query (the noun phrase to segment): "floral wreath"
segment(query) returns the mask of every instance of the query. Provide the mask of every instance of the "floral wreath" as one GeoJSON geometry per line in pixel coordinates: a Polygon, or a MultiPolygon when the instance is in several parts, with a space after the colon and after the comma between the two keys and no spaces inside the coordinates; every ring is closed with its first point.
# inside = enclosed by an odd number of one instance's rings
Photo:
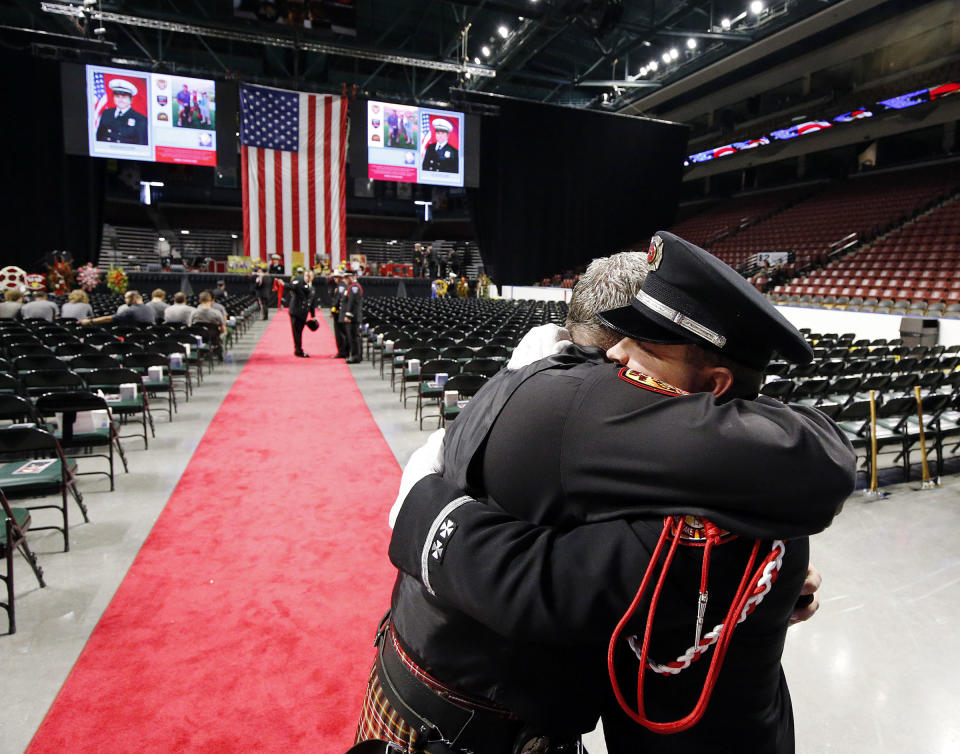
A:
{"type": "Polygon", "coordinates": [[[77,272],[77,279],[81,288],[88,292],[92,292],[100,282],[100,270],[91,263],[89,263],[77,272]]]}
{"type": "Polygon", "coordinates": [[[111,291],[118,294],[124,294],[127,290],[129,282],[126,274],[122,268],[112,268],[106,276],[106,284],[111,291]]]}

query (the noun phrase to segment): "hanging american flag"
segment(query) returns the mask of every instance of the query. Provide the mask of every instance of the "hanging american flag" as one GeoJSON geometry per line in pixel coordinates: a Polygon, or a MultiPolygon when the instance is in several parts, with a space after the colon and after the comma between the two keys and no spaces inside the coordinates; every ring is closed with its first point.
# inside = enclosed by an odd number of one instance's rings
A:
{"type": "Polygon", "coordinates": [[[102,113],[106,107],[108,102],[104,77],[102,72],[98,71],[94,73],[94,92],[96,99],[94,106],[94,112],[95,118],[94,129],[98,128],[102,113]]]}
{"type": "Polygon", "coordinates": [[[291,271],[292,252],[302,252],[305,263],[312,266],[322,254],[329,254],[333,267],[346,255],[346,208],[345,199],[347,120],[347,103],[344,98],[241,84],[241,164],[245,255],[265,261],[274,253],[281,254],[286,270],[291,271]]]}

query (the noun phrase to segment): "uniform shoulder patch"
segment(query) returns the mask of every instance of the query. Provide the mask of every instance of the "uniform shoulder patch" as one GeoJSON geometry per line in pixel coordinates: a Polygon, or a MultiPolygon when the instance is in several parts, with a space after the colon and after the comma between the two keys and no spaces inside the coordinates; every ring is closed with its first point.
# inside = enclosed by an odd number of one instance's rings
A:
{"type": "Polygon", "coordinates": [[[688,395],[689,393],[672,385],[624,366],[619,371],[618,375],[620,379],[628,383],[641,388],[665,395],[676,396],[688,395]]]}

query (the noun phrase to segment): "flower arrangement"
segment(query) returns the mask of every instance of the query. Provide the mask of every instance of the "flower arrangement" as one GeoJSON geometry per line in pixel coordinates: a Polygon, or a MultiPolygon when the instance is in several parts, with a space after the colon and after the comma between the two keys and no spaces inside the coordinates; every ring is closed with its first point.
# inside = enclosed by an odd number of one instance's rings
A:
{"type": "Polygon", "coordinates": [[[124,294],[128,287],[129,282],[126,274],[122,268],[111,268],[106,277],[106,283],[108,287],[113,293],[124,294]]]}
{"type": "Polygon", "coordinates": [[[93,266],[92,262],[88,262],[86,266],[83,267],[78,271],[77,276],[80,287],[87,292],[92,292],[100,282],[100,272],[98,268],[93,266]]]}

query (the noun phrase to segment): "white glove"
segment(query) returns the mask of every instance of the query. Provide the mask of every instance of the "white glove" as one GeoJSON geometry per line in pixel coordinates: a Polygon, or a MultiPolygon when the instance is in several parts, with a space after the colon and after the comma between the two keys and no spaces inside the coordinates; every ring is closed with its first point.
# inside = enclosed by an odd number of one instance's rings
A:
{"type": "Polygon", "coordinates": [[[393,528],[403,503],[412,488],[422,479],[429,474],[443,472],[443,445],[445,434],[445,429],[439,429],[431,433],[424,445],[414,451],[403,470],[400,486],[397,497],[389,513],[389,527],[393,528]]]}
{"type": "Polygon", "coordinates": [[[538,360],[554,354],[560,353],[573,343],[571,337],[567,330],[554,324],[545,324],[531,329],[524,336],[513,352],[507,368],[513,370],[526,366],[538,360]]]}

